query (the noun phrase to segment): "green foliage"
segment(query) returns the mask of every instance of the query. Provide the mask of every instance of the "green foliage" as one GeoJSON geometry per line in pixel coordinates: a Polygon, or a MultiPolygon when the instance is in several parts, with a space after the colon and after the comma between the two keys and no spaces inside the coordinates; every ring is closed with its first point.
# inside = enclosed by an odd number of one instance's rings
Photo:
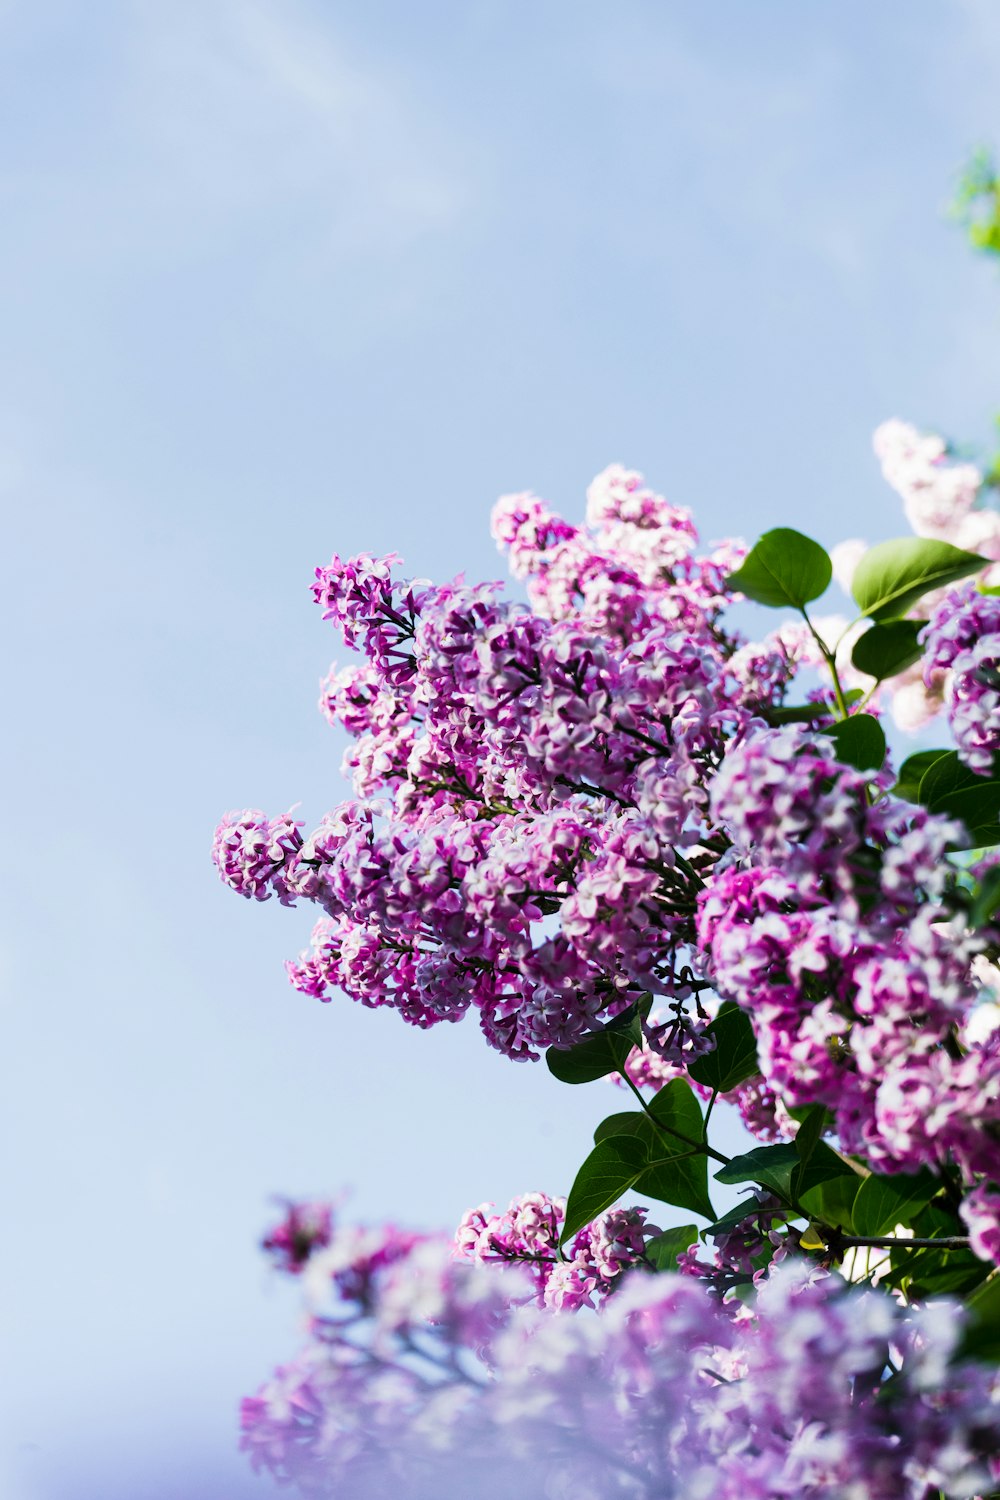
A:
{"type": "Polygon", "coordinates": [[[960,1355],[994,1363],[1000,1362],[1000,1269],[996,1269],[968,1296],[967,1305],[969,1319],[959,1349],[960,1355]]]}
{"type": "Polygon", "coordinates": [[[635,1004],[606,1024],[604,1028],[569,1049],[549,1048],[546,1053],[546,1063],[551,1073],[562,1082],[576,1085],[593,1081],[614,1072],[620,1072],[633,1048],[642,1045],[641,1016],[642,1009],[648,1010],[648,1004],[644,1007],[635,1004]]]}
{"type": "Polygon", "coordinates": [[[658,1271],[671,1271],[676,1269],[678,1256],[698,1240],[698,1231],[695,1225],[691,1224],[672,1228],[656,1236],[646,1243],[646,1256],[658,1271]]]}
{"type": "Polygon", "coordinates": [[[855,642],[852,654],[852,664],[858,670],[881,681],[892,677],[905,670],[919,660],[923,650],[917,642],[917,635],[927,622],[908,620],[892,620],[882,624],[876,623],[855,642]]]}
{"type": "Polygon", "coordinates": [[[791,1195],[791,1182],[793,1174],[799,1166],[800,1158],[793,1144],[781,1144],[757,1147],[745,1154],[736,1157],[719,1171],[714,1174],[717,1181],[726,1184],[752,1182],[772,1190],[787,1201],[791,1195]]]}
{"type": "MultiPolygon", "coordinates": [[[[888,1270],[881,1278],[888,1285],[900,1288],[912,1299],[954,1294],[961,1297],[986,1280],[991,1268],[968,1248],[909,1250],[902,1246],[891,1249],[888,1270]]],[[[921,1238],[939,1238],[965,1235],[966,1230],[962,1221],[939,1201],[935,1199],[913,1217],[910,1224],[915,1236],[921,1238]]]]}
{"type": "Polygon", "coordinates": [[[774,607],[790,606],[799,609],[824,593],[832,578],[832,563],[826,551],[817,543],[792,528],[776,528],[762,535],[740,567],[728,579],[728,587],[763,605],[774,607]]]}
{"type": "MultiPolygon", "coordinates": [[[[594,1132],[596,1146],[614,1146],[624,1140],[630,1153],[638,1142],[644,1153],[638,1162],[628,1157],[627,1166],[640,1168],[626,1184],[645,1196],[713,1219],[716,1214],[708,1195],[708,1158],[705,1154],[705,1120],[692,1088],[684,1079],[672,1079],[647,1105],[645,1112],[630,1109],[604,1119],[594,1132]]],[[[594,1171],[600,1169],[600,1191],[611,1190],[615,1173],[607,1173],[607,1161],[591,1152],[576,1177],[570,1196],[575,1212],[581,1203],[588,1207],[593,1193],[601,1196],[594,1184],[594,1171]]],[[[596,1208],[590,1218],[604,1211],[596,1208]]]]}
{"type": "Polygon", "coordinates": [[[710,1238],[717,1238],[727,1235],[741,1222],[754,1213],[757,1203],[753,1198],[747,1198],[742,1200],[719,1219],[708,1226],[702,1233],[702,1239],[710,1238]]]}
{"type": "Polygon", "coordinates": [[[607,1117],[599,1123],[594,1132],[595,1144],[618,1135],[631,1135],[641,1139],[646,1143],[647,1147],[651,1149],[655,1138],[654,1126],[649,1116],[641,1110],[619,1112],[607,1117]]]}
{"type": "Polygon", "coordinates": [[[863,615],[879,621],[899,618],[904,615],[928,592],[974,574],[987,565],[987,559],[955,547],[944,541],[911,536],[877,544],[864,554],[852,578],[852,593],[863,615]]]}
{"type": "Polygon", "coordinates": [[[973,895],[969,916],[970,925],[975,928],[984,927],[1000,910],[1000,866],[994,866],[986,870],[973,895]]]}
{"type": "Polygon", "coordinates": [[[936,757],[927,767],[920,778],[916,800],[930,811],[960,819],[968,832],[959,848],[977,848],[991,846],[1000,842],[1000,768],[995,764],[989,775],[979,775],[971,771],[959,758],[957,752],[949,751],[936,757]]]}
{"type": "Polygon", "coordinates": [[[838,761],[861,771],[877,770],[882,766],[886,751],[886,738],[880,723],[872,714],[860,713],[840,721],[824,732],[835,741],[838,761]]]}
{"type": "Polygon", "coordinates": [[[813,1221],[841,1229],[849,1233],[854,1229],[852,1215],[853,1205],[864,1179],[857,1173],[848,1170],[811,1185],[800,1191],[798,1200],[801,1207],[813,1221]]]}
{"type": "Polygon", "coordinates": [[[619,1200],[639,1179],[647,1160],[647,1145],[636,1136],[617,1135],[601,1142],[592,1150],[577,1173],[567,1201],[565,1221],[560,1244],[565,1242],[596,1217],[619,1200]]]}
{"type": "Polygon", "coordinates": [[[897,1225],[908,1226],[915,1215],[926,1206],[939,1190],[939,1184],[930,1172],[925,1170],[914,1176],[902,1175],[885,1176],[873,1173],[862,1181],[853,1203],[852,1216],[854,1232],[861,1236],[874,1237],[891,1233],[897,1225]]]}
{"type": "Polygon", "coordinates": [[[911,754],[901,765],[897,782],[892,789],[894,794],[902,800],[915,803],[919,802],[919,793],[920,783],[926,770],[937,760],[952,753],[945,749],[928,749],[911,754]]]}
{"type": "Polygon", "coordinates": [[[715,1047],[713,1051],[697,1058],[688,1068],[689,1075],[697,1082],[719,1092],[727,1092],[759,1071],[754,1033],[749,1017],[737,1006],[728,1001],[720,1007],[718,1014],[705,1033],[715,1039],[715,1047]]]}
{"type": "Polygon", "coordinates": [[[965,228],[971,245],[979,251],[1000,256],[1000,180],[992,154],[981,148],[974,154],[960,179],[952,211],[965,228]]]}

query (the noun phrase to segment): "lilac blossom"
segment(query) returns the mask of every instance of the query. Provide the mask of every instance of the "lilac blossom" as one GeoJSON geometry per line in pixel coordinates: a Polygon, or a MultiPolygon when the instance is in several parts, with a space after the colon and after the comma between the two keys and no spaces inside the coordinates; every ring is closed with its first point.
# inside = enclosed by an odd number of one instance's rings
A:
{"type": "MultiPolygon", "coordinates": [[[[921,1500],[930,1485],[959,1500],[997,1483],[1000,1395],[995,1376],[955,1359],[961,1315],[954,1303],[909,1310],[879,1291],[857,1291],[809,1264],[788,1259],[760,1286],[753,1311],[739,1300],[721,1301],[698,1278],[631,1272],[599,1312],[541,1304],[516,1265],[468,1265],[431,1237],[335,1225],[329,1242],[313,1251],[302,1277],[310,1312],[305,1349],[242,1405],[243,1445],[255,1467],[312,1495],[400,1493],[409,1500],[451,1492],[470,1461],[539,1497],[611,1495],[735,1500],[742,1495],[837,1500],[854,1493],[894,1500],[921,1500]]],[[[467,1215],[457,1243],[465,1253],[486,1234],[538,1251],[554,1234],[554,1201],[527,1194],[489,1229],[485,1215],[467,1215]]],[[[769,1205],[763,1200],[730,1238],[722,1259],[749,1268],[767,1235],[769,1205]]]]}
{"type": "Polygon", "coordinates": [[[948,672],[944,696],[946,711],[959,754],[972,771],[987,775],[1000,748],[1000,597],[979,593],[973,584],[950,591],[936,609],[922,635],[925,648],[925,681],[942,672],[948,672]]]}

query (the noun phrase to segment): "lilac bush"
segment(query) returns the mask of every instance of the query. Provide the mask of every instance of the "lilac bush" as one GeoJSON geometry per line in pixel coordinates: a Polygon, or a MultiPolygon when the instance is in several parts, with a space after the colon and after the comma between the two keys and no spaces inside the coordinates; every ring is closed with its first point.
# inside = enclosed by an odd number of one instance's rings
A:
{"type": "Polygon", "coordinates": [[[338,559],[316,570],[313,597],[357,658],[323,680],[320,710],[351,737],[344,765],[353,790],[309,832],[293,817],[234,811],[219,823],[213,853],[221,878],[240,895],[317,908],[309,949],[286,967],[295,989],[325,1002],[338,992],[423,1028],[475,1018],[488,1045],[571,1086],[611,1077],[632,1104],[603,1121],[565,1199],[529,1192],[498,1214],[489,1204],[468,1211],[452,1240],[342,1225],[324,1204],[294,1205],[264,1243],[281,1270],[301,1276],[309,1307],[308,1344],[244,1409],[244,1445],[255,1464],[313,1494],[465,1494],[469,1461],[488,1466],[497,1492],[553,1496],[974,1496],[1000,1487],[1000,1027],[984,996],[1000,978],[1000,610],[991,588],[1000,535],[979,471],[899,421],[880,428],[875,446],[915,534],[835,556],[790,528],[703,550],[691,516],[618,465],[594,479],[580,526],[525,493],[498,502],[492,527],[527,601],[507,599],[500,585],[406,580],[397,557],[338,559]],[[918,751],[896,767],[880,723],[884,710],[917,688],[921,722],[943,710],[957,747],[918,751]],[[732,1159],[711,1142],[715,1108],[735,1107],[760,1145],[732,1159]],[[858,614],[839,623],[811,615],[837,564],[858,614]],[[743,600],[784,612],[773,629],[748,640],[730,607],[743,600]],[[709,1194],[708,1169],[747,1196],[720,1219],[709,1194]],[[700,1221],[660,1229],[650,1220],[680,1211],[700,1221]],[[659,1207],[618,1206],[628,1192],[659,1207]]]}

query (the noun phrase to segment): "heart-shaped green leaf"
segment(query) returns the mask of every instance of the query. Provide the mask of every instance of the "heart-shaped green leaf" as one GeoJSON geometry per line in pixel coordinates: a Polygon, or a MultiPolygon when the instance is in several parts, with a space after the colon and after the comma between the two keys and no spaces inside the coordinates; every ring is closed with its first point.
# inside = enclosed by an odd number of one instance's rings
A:
{"type": "Polygon", "coordinates": [[[842,764],[849,765],[862,772],[879,769],[884,761],[886,750],[885,734],[878,720],[871,714],[859,713],[837,723],[822,732],[834,740],[838,759],[842,764]]]}
{"type": "Polygon", "coordinates": [[[832,563],[826,551],[816,542],[791,528],[776,528],[764,534],[754,546],[741,566],[727,580],[728,587],[761,604],[773,607],[789,606],[799,608],[824,593],[832,578],[832,563]]]}
{"type": "Polygon", "coordinates": [[[876,623],[859,638],[852,650],[852,664],[857,670],[882,681],[900,673],[920,659],[922,648],[917,642],[917,635],[927,622],[906,620],[892,620],[882,624],[876,623]]]}

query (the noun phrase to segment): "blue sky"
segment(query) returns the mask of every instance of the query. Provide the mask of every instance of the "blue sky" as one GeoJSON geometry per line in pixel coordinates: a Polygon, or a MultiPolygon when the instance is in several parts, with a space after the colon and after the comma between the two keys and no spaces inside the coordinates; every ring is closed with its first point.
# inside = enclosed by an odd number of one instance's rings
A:
{"type": "Polygon", "coordinates": [[[1000,399],[997,273],[965,251],[943,209],[970,148],[1000,138],[1000,14],[990,0],[910,0],[910,4],[582,3],[321,3],[317,0],[0,0],[0,486],[6,529],[8,861],[2,924],[8,1307],[4,1451],[12,1500],[146,1500],[245,1493],[233,1446],[234,1403],[294,1346],[294,1302],[264,1276],[255,1246],[272,1194],[353,1190],[352,1214],[452,1227],[465,1206],[535,1187],[563,1191],[608,1100],[598,1087],[573,1091],[488,1053],[471,1025],[421,1034],[344,1002],[323,1008],[287,989],[280,963],[306,942],[309,914],[241,904],[216,883],[206,851],[220,811],[248,805],[318,816],[341,796],[339,743],[315,712],[316,685],[338,645],[308,600],[310,570],[333,552],[398,549],[417,575],[496,575],[487,511],[498,493],[531,486],[575,517],[592,473],[620,459],[696,513],[706,538],[792,523],[830,542],[904,529],[869,451],[872,427],[893,414],[981,443],[1000,399]]]}

